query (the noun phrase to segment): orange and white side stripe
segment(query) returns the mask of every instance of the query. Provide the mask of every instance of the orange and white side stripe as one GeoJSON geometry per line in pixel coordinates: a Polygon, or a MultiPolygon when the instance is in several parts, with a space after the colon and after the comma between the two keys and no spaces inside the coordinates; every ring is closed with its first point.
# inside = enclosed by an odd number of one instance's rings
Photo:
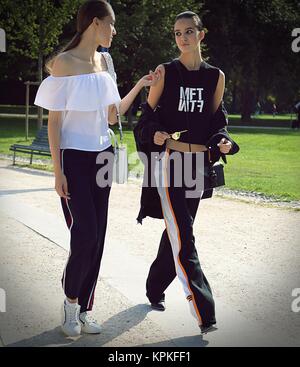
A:
{"type": "Polygon", "coordinates": [[[169,195],[168,178],[168,165],[170,150],[167,149],[160,162],[156,162],[155,171],[155,177],[160,198],[165,222],[166,227],[171,245],[177,275],[183,286],[185,295],[189,303],[192,315],[197,319],[199,325],[202,325],[202,321],[199,310],[195,301],[195,298],[189,283],[188,277],[179,257],[182,245],[180,232],[169,195]]]}

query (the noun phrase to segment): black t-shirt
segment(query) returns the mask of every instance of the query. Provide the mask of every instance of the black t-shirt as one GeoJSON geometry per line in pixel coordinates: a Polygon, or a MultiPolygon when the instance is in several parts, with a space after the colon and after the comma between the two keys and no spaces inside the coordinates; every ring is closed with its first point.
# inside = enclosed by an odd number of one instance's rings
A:
{"type": "Polygon", "coordinates": [[[177,59],[169,63],[164,63],[165,71],[165,83],[163,92],[159,103],[160,107],[160,118],[168,133],[172,133],[177,131],[188,130],[187,132],[181,134],[179,141],[197,144],[205,144],[212,133],[210,124],[213,113],[213,98],[219,77],[219,69],[210,65],[205,62],[201,63],[199,70],[190,71],[177,59]],[[188,113],[188,121],[186,115],[188,113]]]}

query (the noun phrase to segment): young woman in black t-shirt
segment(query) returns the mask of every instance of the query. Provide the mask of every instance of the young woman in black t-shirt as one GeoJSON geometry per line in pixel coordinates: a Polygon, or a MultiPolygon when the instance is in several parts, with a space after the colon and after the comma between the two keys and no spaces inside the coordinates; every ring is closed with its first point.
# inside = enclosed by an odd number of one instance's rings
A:
{"type": "MultiPolygon", "coordinates": [[[[223,98],[225,82],[225,77],[222,71],[210,65],[203,60],[200,46],[205,34],[201,20],[195,13],[189,11],[179,14],[176,18],[174,29],[176,43],[180,51],[179,59],[158,66],[156,71],[161,75],[159,82],[151,87],[148,99],[148,104],[153,110],[160,104],[160,118],[163,128],[153,133],[153,141],[156,146],[166,146],[162,158],[155,168],[155,176],[158,182],[169,183],[165,185],[157,184],[157,189],[160,197],[162,210],[166,226],[162,236],[157,257],[151,266],[147,280],[147,295],[153,308],[161,311],[165,309],[165,290],[177,275],[182,283],[192,314],[196,319],[203,333],[216,329],[215,308],[212,292],[209,284],[201,268],[196,250],[193,232],[193,225],[201,196],[188,198],[186,194],[188,189],[184,183],[179,187],[174,184],[176,173],[175,165],[170,160],[170,156],[175,152],[179,153],[183,159],[184,154],[194,155],[198,152],[204,153],[204,160],[208,159],[205,143],[215,132],[210,123],[213,116],[220,106],[223,98]],[[172,133],[182,131],[178,139],[172,133]]],[[[221,154],[229,154],[233,144],[225,138],[221,138],[218,145],[221,154]]]]}

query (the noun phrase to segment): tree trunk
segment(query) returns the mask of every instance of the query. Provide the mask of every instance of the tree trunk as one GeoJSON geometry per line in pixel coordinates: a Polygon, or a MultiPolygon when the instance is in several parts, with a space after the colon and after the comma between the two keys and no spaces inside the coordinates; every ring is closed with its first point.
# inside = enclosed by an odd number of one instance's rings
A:
{"type": "Polygon", "coordinates": [[[241,121],[244,122],[251,122],[251,115],[253,111],[254,103],[254,93],[253,91],[248,89],[247,86],[243,88],[242,95],[242,102],[241,121]]]}
{"type": "MultiPolygon", "coordinates": [[[[38,65],[38,78],[37,78],[40,83],[42,82],[43,74],[43,56],[41,52],[41,50],[39,54],[38,65]]],[[[38,107],[38,111],[37,126],[39,130],[42,127],[43,123],[43,109],[42,107],[38,107]]]]}
{"type": "Polygon", "coordinates": [[[236,81],[233,86],[232,95],[232,101],[231,106],[230,113],[236,113],[237,111],[236,105],[237,103],[237,90],[236,81]]]}
{"type": "MultiPolygon", "coordinates": [[[[39,48],[38,65],[38,69],[37,79],[41,84],[43,77],[43,41],[44,37],[43,18],[43,12],[42,14],[43,8],[43,1],[38,3],[40,7],[39,28],[39,48]]],[[[43,111],[42,107],[38,107],[38,109],[37,128],[39,129],[42,127],[43,123],[43,111]]]]}

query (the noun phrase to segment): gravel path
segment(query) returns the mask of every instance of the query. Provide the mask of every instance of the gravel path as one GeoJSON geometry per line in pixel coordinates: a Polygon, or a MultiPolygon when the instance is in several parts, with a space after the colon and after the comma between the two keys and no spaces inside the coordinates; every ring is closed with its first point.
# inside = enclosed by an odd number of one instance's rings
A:
{"type": "MultiPolygon", "coordinates": [[[[295,341],[300,340],[300,315],[291,311],[292,290],[300,287],[300,218],[299,203],[289,207],[269,201],[222,190],[210,200],[203,200],[200,205],[194,227],[198,253],[204,271],[210,282],[215,295],[222,298],[232,308],[239,311],[246,319],[259,321],[267,328],[277,326],[286,331],[295,341]]],[[[130,254],[150,262],[154,259],[164,225],[163,221],[147,218],[141,226],[136,224],[140,195],[140,183],[134,180],[122,185],[113,185],[110,201],[109,220],[107,237],[120,242],[130,254]]],[[[53,189],[54,180],[51,173],[10,166],[11,162],[1,160],[0,165],[0,188],[2,195],[14,194],[23,202],[58,215],[62,215],[59,201],[53,189]]]]}

